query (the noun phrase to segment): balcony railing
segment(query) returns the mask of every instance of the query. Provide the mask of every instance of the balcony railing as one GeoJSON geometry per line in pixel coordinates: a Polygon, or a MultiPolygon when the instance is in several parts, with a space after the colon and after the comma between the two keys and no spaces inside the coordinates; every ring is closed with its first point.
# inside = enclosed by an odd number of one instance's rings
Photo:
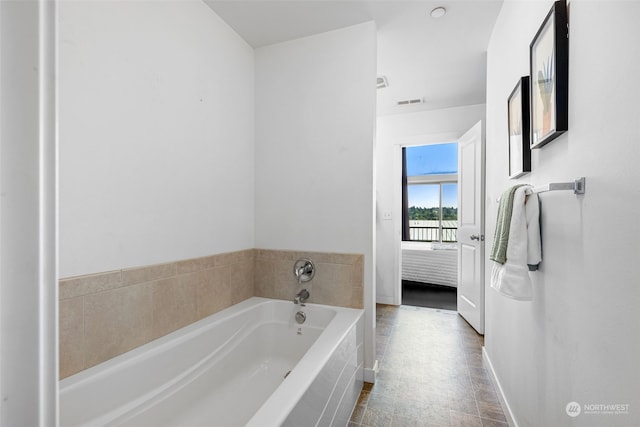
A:
{"type": "MultiPolygon", "coordinates": [[[[425,226],[410,226],[409,229],[410,240],[414,241],[435,242],[440,242],[440,235],[439,237],[440,227],[425,226]]],[[[457,242],[457,227],[442,227],[442,242],[457,242]]]]}

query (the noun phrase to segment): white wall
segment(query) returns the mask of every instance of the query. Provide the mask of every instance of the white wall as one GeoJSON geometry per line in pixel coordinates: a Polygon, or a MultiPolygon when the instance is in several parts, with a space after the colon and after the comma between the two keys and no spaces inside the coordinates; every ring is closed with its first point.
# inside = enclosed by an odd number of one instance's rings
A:
{"type": "Polygon", "coordinates": [[[2,1],[0,5],[0,323],[0,426],[53,426],[57,419],[57,327],[55,167],[55,144],[54,53],[52,44],[55,39],[53,3],[49,2],[23,1],[2,1]]]}
{"type": "Polygon", "coordinates": [[[373,159],[375,104],[375,27],[373,22],[256,49],[256,248],[357,253],[365,255],[365,289],[364,302],[366,310],[365,367],[371,368],[374,360],[373,331],[375,318],[374,291],[373,159]]]}
{"type": "Polygon", "coordinates": [[[400,281],[401,201],[401,146],[449,142],[454,142],[476,123],[485,117],[485,104],[468,106],[403,114],[380,116],[377,120],[377,142],[375,159],[377,168],[376,189],[377,195],[376,214],[377,237],[376,302],[388,304],[400,304],[401,295],[399,291],[400,281]],[[391,212],[391,220],[385,220],[382,215],[386,212],[391,212]]]}
{"type": "Polygon", "coordinates": [[[567,181],[580,176],[586,176],[586,195],[576,196],[568,191],[541,194],[543,259],[540,271],[533,274],[535,298],[532,302],[513,301],[498,294],[488,286],[492,262],[486,259],[486,350],[516,421],[519,426],[566,425],[595,426],[640,425],[640,337],[638,333],[640,297],[637,267],[640,250],[640,171],[638,167],[640,131],[640,86],[637,79],[640,74],[640,28],[637,24],[640,3],[623,1],[600,2],[572,0],[570,7],[569,132],[532,154],[532,173],[516,181],[508,181],[506,100],[520,76],[528,74],[529,44],[550,8],[551,2],[505,1],[488,48],[487,149],[487,236],[494,234],[497,205],[495,200],[504,189],[518,182],[538,184],[567,181]],[[567,416],[565,406],[572,401],[582,404],[630,404],[630,415],[580,415],[574,419],[567,416]]]}
{"type": "Polygon", "coordinates": [[[254,247],[254,51],[200,0],[187,0],[178,2],[115,2],[111,1],[59,2],[60,220],[60,277],[66,277],[158,263],[254,247]]]}

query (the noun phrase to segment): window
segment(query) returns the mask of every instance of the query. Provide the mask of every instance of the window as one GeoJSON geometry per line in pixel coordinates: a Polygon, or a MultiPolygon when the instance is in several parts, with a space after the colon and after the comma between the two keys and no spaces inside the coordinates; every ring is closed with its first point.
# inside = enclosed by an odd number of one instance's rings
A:
{"type": "Polygon", "coordinates": [[[404,212],[403,240],[434,242],[457,242],[457,203],[458,195],[457,172],[457,143],[431,145],[403,148],[403,190],[404,212]]]}

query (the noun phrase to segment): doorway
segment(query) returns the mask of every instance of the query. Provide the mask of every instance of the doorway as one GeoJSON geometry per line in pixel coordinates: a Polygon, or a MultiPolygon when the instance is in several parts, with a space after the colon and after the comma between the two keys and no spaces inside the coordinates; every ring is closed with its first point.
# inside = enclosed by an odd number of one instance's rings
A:
{"type": "MultiPolygon", "coordinates": [[[[485,160],[484,143],[484,130],[481,120],[462,135],[453,136],[449,141],[457,140],[458,202],[458,225],[456,237],[457,257],[457,312],[479,333],[484,334],[484,210],[484,164],[485,160]]],[[[397,304],[402,302],[402,236],[410,232],[406,222],[403,227],[399,219],[396,223],[398,228],[395,253],[396,271],[395,288],[397,304]]],[[[402,144],[398,146],[398,158],[402,159],[401,148],[419,144],[402,144]]],[[[406,185],[398,185],[398,193],[411,182],[406,170],[406,185]]],[[[396,206],[409,206],[408,202],[404,203],[398,201],[396,206]]],[[[443,142],[425,141],[430,144],[438,144],[443,142]]],[[[441,223],[439,229],[441,233],[444,228],[441,223]]],[[[397,164],[405,164],[406,163],[398,160],[397,164]]],[[[438,241],[438,245],[447,243],[438,241]]],[[[399,178],[396,183],[402,184],[399,178]]],[[[401,214],[400,217],[409,217],[401,214]]],[[[398,171],[400,176],[404,175],[398,171]]]]}
{"type": "Polygon", "coordinates": [[[458,146],[457,141],[433,144],[402,147],[402,235],[400,261],[401,265],[401,304],[415,306],[451,310],[457,310],[457,275],[458,165],[458,146]]]}

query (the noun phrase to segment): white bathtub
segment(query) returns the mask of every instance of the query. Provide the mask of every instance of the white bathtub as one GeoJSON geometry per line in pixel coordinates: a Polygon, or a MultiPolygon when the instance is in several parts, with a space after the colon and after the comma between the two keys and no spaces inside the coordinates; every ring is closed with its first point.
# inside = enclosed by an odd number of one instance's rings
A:
{"type": "Polygon", "coordinates": [[[296,306],[291,302],[254,297],[143,346],[60,381],[60,427],[91,426],[171,427],[298,426],[313,426],[346,425],[363,384],[363,310],[309,304],[305,307],[296,306]],[[294,316],[299,309],[307,314],[307,321],[302,325],[295,323],[294,316]]]}

